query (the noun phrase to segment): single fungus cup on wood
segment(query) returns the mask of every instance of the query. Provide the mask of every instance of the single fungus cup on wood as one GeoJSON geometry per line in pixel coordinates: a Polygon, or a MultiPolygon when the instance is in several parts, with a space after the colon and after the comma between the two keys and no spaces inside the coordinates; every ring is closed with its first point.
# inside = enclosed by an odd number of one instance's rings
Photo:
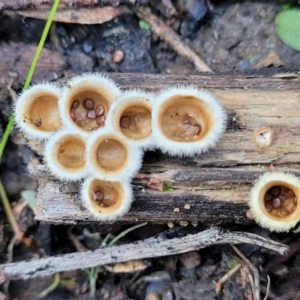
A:
{"type": "Polygon", "coordinates": [[[86,153],[87,133],[74,133],[72,129],[67,128],[57,132],[49,139],[45,145],[44,158],[49,169],[54,176],[62,180],[73,181],[81,179],[88,176],[88,171],[86,159],[87,155],[86,153]]]}
{"type": "Polygon", "coordinates": [[[180,87],[171,88],[160,93],[157,100],[153,103],[152,120],[152,129],[156,145],[164,152],[173,155],[191,156],[195,154],[199,154],[206,151],[217,143],[226,129],[226,113],[216,98],[207,92],[192,86],[180,87]]]}
{"type": "Polygon", "coordinates": [[[116,84],[110,79],[100,74],[83,74],[85,75],[75,77],[66,83],[63,89],[62,97],[59,103],[59,109],[63,123],[69,127],[74,127],[82,131],[89,132],[104,127],[106,120],[108,111],[112,102],[119,96],[120,91],[116,84]]]}
{"type": "Polygon", "coordinates": [[[300,219],[300,179],[294,175],[281,172],[268,172],[261,176],[256,182],[251,191],[249,203],[250,208],[256,222],[265,228],[267,228],[272,231],[281,232],[288,231],[295,226],[300,219]]]}
{"type": "Polygon", "coordinates": [[[39,140],[43,140],[47,139],[58,129],[62,127],[62,124],[58,107],[58,103],[61,91],[58,87],[53,84],[47,83],[41,83],[31,87],[27,90],[22,92],[16,101],[14,109],[15,115],[15,123],[27,137],[39,140]]]}
{"type": "Polygon", "coordinates": [[[131,143],[137,146],[143,147],[145,149],[153,148],[153,140],[151,123],[152,121],[152,106],[154,95],[140,90],[131,90],[133,91],[124,92],[112,105],[107,117],[112,127],[112,130],[119,133],[131,143]]]}
{"type": "Polygon", "coordinates": [[[128,179],[137,174],[142,164],[143,151],[142,148],[130,144],[121,136],[108,129],[105,129],[100,131],[96,131],[90,134],[87,145],[87,154],[88,152],[87,160],[89,172],[95,176],[101,177],[107,180],[117,180],[128,179]]]}
{"type": "Polygon", "coordinates": [[[100,178],[88,177],[83,183],[81,189],[81,196],[82,202],[85,208],[95,217],[100,220],[107,221],[114,220],[128,212],[129,209],[133,200],[132,190],[130,182],[126,181],[108,181],[100,178]]]}

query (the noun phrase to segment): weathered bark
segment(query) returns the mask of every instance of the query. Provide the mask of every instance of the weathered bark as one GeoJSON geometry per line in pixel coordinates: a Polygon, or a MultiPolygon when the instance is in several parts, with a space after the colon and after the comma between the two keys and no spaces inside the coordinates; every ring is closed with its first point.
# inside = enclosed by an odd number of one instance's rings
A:
{"type": "MultiPolygon", "coordinates": [[[[297,113],[300,109],[300,82],[298,76],[287,79],[279,78],[265,78],[241,76],[210,75],[200,76],[179,76],[132,74],[109,74],[109,76],[118,82],[122,88],[139,88],[151,91],[157,91],[161,89],[180,84],[193,84],[201,88],[205,88],[220,99],[228,114],[227,131],[217,147],[202,155],[189,158],[172,157],[156,152],[149,152],[145,154],[144,162],[141,172],[145,172],[169,185],[174,186],[174,191],[159,192],[147,188],[145,182],[133,179],[135,200],[129,213],[117,221],[123,223],[131,223],[139,221],[148,221],[154,223],[164,223],[168,221],[175,221],[202,222],[207,224],[250,223],[246,218],[247,206],[246,202],[254,180],[272,164],[281,170],[298,173],[300,149],[298,145],[300,140],[300,120],[297,113]],[[258,147],[253,141],[253,133],[255,129],[265,125],[271,126],[275,133],[275,139],[269,147],[263,148],[258,147]],[[190,209],[183,208],[186,204],[190,204],[190,209]],[[179,212],[174,212],[174,208],[179,208],[179,212]]],[[[40,172],[39,189],[38,194],[39,202],[36,211],[36,219],[44,221],[58,223],[91,222],[96,220],[81,205],[78,193],[79,183],[63,183],[51,177],[42,166],[33,168],[34,173],[40,172]]],[[[41,151],[41,145],[35,145],[36,150],[41,151]]]]}
{"type": "Polygon", "coordinates": [[[282,254],[287,251],[288,247],[280,243],[249,233],[222,231],[216,228],[211,228],[196,234],[189,234],[183,237],[178,237],[170,238],[170,233],[165,233],[157,237],[153,237],[137,243],[130,244],[112,247],[101,248],[94,251],[79,252],[67,254],[56,257],[51,257],[13,263],[0,266],[0,283],[10,280],[27,279],[52,275],[59,272],[89,268],[109,264],[133,260],[173,255],[201,249],[213,245],[230,243],[231,244],[250,243],[282,254]]]}
{"type": "MultiPolygon", "coordinates": [[[[115,7],[123,4],[132,5],[144,5],[149,2],[146,0],[61,0],[60,3],[61,7],[69,7],[92,6],[96,5],[105,6],[113,6],[115,7]]],[[[6,1],[1,1],[0,5],[0,9],[12,9],[14,10],[28,8],[35,8],[43,5],[44,6],[46,5],[50,7],[54,1],[52,0],[4,0],[6,1]]]]}
{"type": "MultiPolygon", "coordinates": [[[[147,5],[149,1],[147,0],[60,0],[61,6],[68,7],[78,6],[76,7],[85,6],[97,5],[104,6],[114,6],[114,7],[125,4],[128,5],[133,5],[138,6],[143,5],[147,5]]],[[[43,5],[47,5],[49,6],[53,4],[53,0],[4,0],[6,1],[1,1],[0,5],[0,9],[22,9],[30,7],[31,8],[37,7],[43,5]]],[[[299,0],[265,0],[265,2],[286,3],[299,4],[299,0]]]]}

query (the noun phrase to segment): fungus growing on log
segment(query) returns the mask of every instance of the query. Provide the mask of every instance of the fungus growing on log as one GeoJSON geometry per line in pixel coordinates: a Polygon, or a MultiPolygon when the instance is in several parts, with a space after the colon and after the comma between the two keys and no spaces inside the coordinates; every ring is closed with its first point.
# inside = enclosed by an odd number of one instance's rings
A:
{"type": "Polygon", "coordinates": [[[219,140],[224,132],[226,127],[226,115],[224,110],[220,104],[212,95],[205,91],[192,87],[177,87],[171,88],[160,93],[153,106],[152,121],[152,128],[156,146],[166,153],[171,155],[190,156],[204,152],[215,145],[219,140]]]}
{"type": "Polygon", "coordinates": [[[134,91],[125,92],[113,103],[107,117],[110,121],[113,131],[120,133],[123,136],[131,143],[137,146],[143,147],[144,150],[154,146],[153,142],[151,122],[152,118],[152,104],[154,95],[140,90],[132,90],[134,91]]]}
{"type": "Polygon", "coordinates": [[[128,212],[133,199],[132,191],[130,183],[126,181],[109,181],[92,177],[88,177],[83,183],[81,189],[81,194],[82,202],[85,208],[97,218],[104,221],[114,220],[128,212]]]}
{"type": "MultiPolygon", "coordinates": [[[[90,177],[81,186],[81,200],[84,206],[100,220],[113,220],[127,212],[133,199],[130,182],[131,178],[137,174],[142,164],[143,150],[158,148],[172,155],[189,156],[204,152],[215,145],[225,131],[226,123],[226,114],[219,102],[210,94],[195,87],[177,87],[166,90],[156,95],[139,90],[122,92],[113,81],[101,74],[84,74],[72,78],[60,89],[52,84],[45,84],[34,86],[22,94],[17,101],[16,108],[16,118],[18,126],[31,138],[45,139],[44,154],[45,161],[51,173],[57,178],[64,181],[73,181],[90,177]]],[[[285,210],[281,209],[280,213],[284,214],[285,210]]]]}
{"type": "Polygon", "coordinates": [[[15,114],[15,122],[26,137],[40,140],[44,140],[50,137],[54,131],[62,127],[61,120],[58,109],[58,103],[60,95],[60,90],[56,85],[48,83],[43,83],[32,86],[21,94],[17,100],[14,108],[15,114]]]}
{"type": "Polygon", "coordinates": [[[272,231],[281,232],[288,231],[297,224],[300,219],[300,179],[294,175],[281,172],[268,172],[261,176],[256,182],[252,188],[249,203],[250,208],[256,222],[260,224],[263,227],[267,228],[272,231]]]}
{"type": "Polygon", "coordinates": [[[80,76],[74,77],[64,86],[62,96],[59,102],[59,109],[63,122],[66,126],[76,128],[86,132],[104,127],[107,114],[111,104],[120,94],[120,90],[114,82],[108,78],[100,74],[85,74],[80,76]]]}
{"type": "Polygon", "coordinates": [[[44,158],[49,169],[54,176],[62,180],[71,181],[78,180],[87,176],[88,172],[86,160],[86,150],[87,134],[79,132],[75,133],[72,129],[65,129],[55,133],[47,142],[45,146],[44,158]]]}
{"type": "Polygon", "coordinates": [[[95,176],[103,177],[106,180],[119,180],[126,179],[128,180],[138,172],[142,164],[143,150],[139,147],[137,147],[130,144],[121,136],[108,129],[105,129],[100,132],[96,131],[90,134],[87,145],[87,161],[89,172],[95,176]]]}

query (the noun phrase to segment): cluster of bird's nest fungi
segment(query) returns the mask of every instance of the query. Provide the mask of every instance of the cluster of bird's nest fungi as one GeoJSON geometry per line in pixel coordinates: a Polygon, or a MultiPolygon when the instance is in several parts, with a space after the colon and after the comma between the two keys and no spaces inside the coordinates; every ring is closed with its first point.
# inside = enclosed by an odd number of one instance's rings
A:
{"type": "MultiPolygon", "coordinates": [[[[81,199],[84,206],[100,220],[113,220],[125,214],[129,209],[133,199],[131,180],[138,172],[142,163],[143,151],[156,148],[169,155],[188,156],[202,153],[215,146],[226,130],[226,113],[216,98],[209,93],[193,86],[184,86],[174,87],[155,93],[150,93],[140,90],[122,91],[112,80],[101,74],[84,74],[71,79],[62,86],[48,83],[37,84],[22,93],[16,102],[15,108],[16,124],[28,138],[39,140],[44,143],[44,159],[51,173],[60,180],[69,181],[83,180],[81,184],[81,199]]],[[[276,231],[285,231],[296,225],[300,217],[300,206],[296,204],[300,196],[300,181],[296,176],[279,172],[268,172],[259,178],[252,190],[249,202],[253,216],[260,225],[276,231]]]]}

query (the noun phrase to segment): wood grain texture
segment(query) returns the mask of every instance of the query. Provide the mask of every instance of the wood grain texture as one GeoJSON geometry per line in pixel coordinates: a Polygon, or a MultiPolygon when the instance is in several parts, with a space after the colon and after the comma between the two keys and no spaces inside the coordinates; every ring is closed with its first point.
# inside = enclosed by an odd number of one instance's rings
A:
{"type": "MultiPolygon", "coordinates": [[[[133,223],[139,221],[147,221],[153,223],[165,223],[169,221],[186,221],[194,223],[199,222],[207,224],[227,224],[231,223],[248,224],[246,217],[248,195],[255,179],[261,174],[272,164],[280,170],[292,172],[298,174],[299,166],[300,120],[299,116],[300,106],[300,82],[298,76],[279,75],[272,77],[238,76],[224,75],[186,76],[149,75],[145,74],[109,74],[123,89],[138,88],[157,92],[162,89],[175,85],[192,84],[206,89],[219,98],[228,115],[227,130],[217,147],[204,154],[189,158],[172,157],[162,154],[158,151],[149,152],[145,154],[144,162],[141,172],[146,173],[174,187],[174,191],[159,192],[147,188],[147,182],[133,179],[135,200],[129,213],[119,220],[120,223],[133,223]],[[274,141],[269,147],[263,148],[258,147],[253,141],[253,133],[256,128],[266,125],[271,126],[275,133],[274,141]],[[184,209],[185,204],[190,204],[190,209],[184,209]],[[174,208],[179,208],[179,212],[174,212],[174,208]]],[[[63,183],[51,177],[43,166],[31,167],[31,172],[40,174],[38,197],[39,201],[36,211],[36,219],[44,221],[58,223],[91,222],[97,221],[88,212],[83,209],[78,194],[79,183],[63,183]]],[[[41,145],[35,145],[36,151],[41,151],[41,145]]]]}

